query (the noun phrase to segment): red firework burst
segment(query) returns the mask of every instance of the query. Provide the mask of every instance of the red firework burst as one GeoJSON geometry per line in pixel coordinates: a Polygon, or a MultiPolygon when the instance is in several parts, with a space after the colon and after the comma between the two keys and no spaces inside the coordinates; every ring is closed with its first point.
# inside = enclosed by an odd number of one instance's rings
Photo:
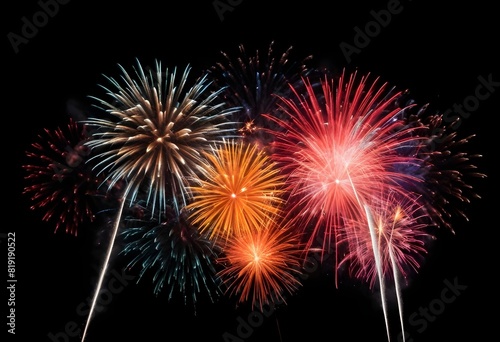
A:
{"type": "Polygon", "coordinates": [[[31,210],[44,210],[43,221],[55,221],[55,232],[62,228],[69,234],[77,235],[79,225],[87,221],[91,223],[94,219],[94,197],[97,193],[101,179],[93,174],[90,167],[86,163],[90,153],[89,148],[84,145],[88,138],[86,127],[70,119],[66,127],[59,127],[55,130],[45,129],[44,134],[40,134],[37,141],[32,144],[26,154],[30,162],[22,166],[27,173],[25,179],[27,183],[23,193],[30,196],[32,203],[31,210]]]}
{"type": "Polygon", "coordinates": [[[317,237],[323,238],[323,249],[327,248],[338,227],[342,227],[344,219],[355,220],[364,215],[363,205],[370,202],[374,194],[380,193],[380,189],[390,189],[401,197],[407,196],[405,184],[420,182],[421,179],[410,174],[398,171],[398,165],[421,164],[421,160],[398,152],[407,145],[418,146],[422,138],[415,136],[400,117],[403,109],[398,104],[398,99],[402,93],[387,88],[387,84],[379,85],[378,79],[369,82],[370,75],[358,78],[356,72],[347,77],[344,72],[337,80],[325,76],[321,83],[321,88],[313,87],[308,79],[304,78],[306,94],[299,94],[296,90],[294,99],[281,98],[280,108],[290,117],[286,121],[267,116],[285,129],[275,132],[276,138],[273,157],[288,175],[289,203],[288,218],[304,229],[311,229],[306,247],[310,248],[317,237]]]}

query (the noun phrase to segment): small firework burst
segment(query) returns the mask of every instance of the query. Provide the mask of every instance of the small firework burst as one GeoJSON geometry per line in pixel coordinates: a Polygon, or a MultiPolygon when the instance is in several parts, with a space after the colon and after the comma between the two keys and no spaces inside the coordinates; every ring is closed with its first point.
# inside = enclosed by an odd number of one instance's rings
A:
{"type": "Polygon", "coordinates": [[[169,208],[157,219],[160,215],[151,215],[147,207],[140,204],[131,207],[130,213],[125,220],[126,228],[122,234],[125,244],[121,253],[132,258],[128,264],[130,268],[140,267],[139,280],[141,280],[147,275],[151,274],[154,287],[153,291],[157,296],[163,291],[167,291],[169,301],[178,294],[183,297],[186,305],[189,301],[195,308],[200,294],[206,294],[212,302],[221,294],[220,285],[216,276],[215,261],[218,256],[218,248],[205,236],[199,233],[198,229],[188,222],[186,213],[182,209],[179,215],[173,208],[169,208]]]}
{"type": "Polygon", "coordinates": [[[244,46],[239,44],[239,56],[235,58],[222,51],[223,61],[217,63],[209,70],[209,74],[212,78],[215,89],[223,88],[221,96],[227,105],[240,108],[240,110],[233,113],[233,121],[239,122],[239,133],[245,140],[249,140],[259,144],[263,147],[268,147],[268,143],[274,137],[262,129],[271,126],[278,130],[274,123],[264,118],[261,114],[278,115],[277,108],[278,96],[287,96],[290,92],[289,84],[299,81],[301,76],[307,73],[306,63],[312,56],[308,56],[299,63],[294,63],[290,58],[292,47],[287,48],[280,56],[274,52],[274,42],[270,42],[266,55],[258,51],[249,57],[244,46]]]}
{"type": "Polygon", "coordinates": [[[375,251],[380,254],[381,275],[382,279],[398,282],[404,279],[408,281],[409,276],[417,272],[427,252],[426,245],[433,237],[429,232],[431,226],[417,194],[412,200],[407,197],[399,200],[394,193],[375,195],[369,205],[374,224],[374,236],[371,233],[366,216],[351,220],[346,220],[344,227],[340,231],[339,246],[345,247],[345,253],[340,265],[348,264],[349,274],[356,278],[367,282],[372,289],[379,276],[376,263],[375,251]]]}
{"type": "Polygon", "coordinates": [[[190,211],[190,216],[193,221],[203,232],[208,232],[210,238],[216,239],[221,238],[228,239],[235,235],[259,229],[266,222],[277,214],[283,201],[280,196],[283,191],[284,180],[279,170],[266,154],[255,145],[247,143],[241,140],[226,140],[219,146],[215,146],[211,153],[206,153],[207,162],[202,165],[205,175],[203,179],[198,179],[199,185],[193,186],[189,189],[193,194],[193,200],[187,207],[190,211]]]}
{"type": "Polygon", "coordinates": [[[77,235],[80,224],[94,221],[94,197],[98,192],[99,179],[92,174],[91,169],[86,163],[90,153],[90,149],[84,145],[88,139],[86,127],[70,119],[66,127],[59,127],[55,130],[45,129],[42,134],[38,134],[38,141],[32,143],[26,154],[30,162],[22,166],[27,173],[25,179],[28,184],[24,188],[23,194],[30,196],[32,203],[31,209],[44,210],[43,221],[55,221],[55,232],[63,229],[67,234],[77,235]]]}
{"type": "Polygon", "coordinates": [[[344,219],[355,219],[364,215],[363,206],[382,188],[391,189],[404,197],[407,192],[401,184],[422,182],[418,177],[397,171],[396,165],[422,165],[417,158],[399,153],[408,145],[421,145],[420,138],[411,133],[412,128],[404,126],[399,116],[402,109],[396,102],[402,93],[388,88],[386,84],[379,85],[378,78],[370,82],[369,75],[359,78],[356,73],[346,76],[344,72],[338,79],[327,77],[323,78],[321,92],[304,77],[306,94],[295,93],[295,99],[282,98],[280,106],[290,118],[285,121],[268,116],[285,129],[276,133],[273,158],[287,175],[287,184],[289,195],[287,212],[290,218],[297,225],[311,231],[307,247],[311,246],[315,239],[320,235],[324,236],[323,249],[327,249],[344,219]]]}
{"type": "Polygon", "coordinates": [[[443,226],[453,232],[454,230],[451,225],[453,217],[457,216],[469,220],[465,211],[471,200],[481,198],[471,184],[471,180],[486,177],[484,173],[479,172],[475,163],[481,155],[468,153],[467,146],[473,135],[460,138],[460,133],[453,127],[458,127],[458,119],[446,126],[442,114],[435,114],[422,118],[428,127],[426,136],[429,138],[424,146],[418,152],[426,162],[422,170],[425,186],[420,190],[428,202],[433,204],[428,207],[429,214],[439,226],[443,226]]]}
{"type": "Polygon", "coordinates": [[[301,246],[300,239],[296,233],[287,226],[282,226],[275,220],[269,220],[262,230],[246,231],[228,241],[218,261],[224,268],[218,274],[225,286],[225,292],[230,296],[237,296],[239,303],[251,303],[252,307],[262,309],[263,305],[279,302],[286,303],[286,296],[294,293],[301,286],[300,277],[302,272],[301,265],[301,246]]]}
{"type": "Polygon", "coordinates": [[[174,204],[177,210],[187,203],[187,178],[198,173],[198,166],[202,160],[202,152],[208,149],[210,144],[234,129],[227,117],[234,109],[223,109],[221,104],[214,104],[214,100],[219,96],[218,91],[208,95],[206,91],[208,84],[206,76],[199,77],[193,86],[187,90],[188,78],[191,68],[186,67],[180,78],[177,78],[177,67],[170,74],[168,68],[162,71],[161,64],[157,61],[155,69],[146,74],[139,61],[132,76],[120,65],[122,73],[121,82],[112,78],[108,78],[114,89],[104,87],[112,102],[97,99],[113,119],[104,119],[92,118],[87,121],[88,125],[97,127],[92,139],[88,142],[88,146],[96,150],[96,157],[102,160],[95,166],[105,173],[110,186],[123,179],[129,183],[127,191],[131,194],[130,201],[133,203],[141,186],[148,182],[149,192],[148,203],[152,203],[153,208],[158,205],[161,212],[169,198],[181,198],[181,203],[174,204]]]}

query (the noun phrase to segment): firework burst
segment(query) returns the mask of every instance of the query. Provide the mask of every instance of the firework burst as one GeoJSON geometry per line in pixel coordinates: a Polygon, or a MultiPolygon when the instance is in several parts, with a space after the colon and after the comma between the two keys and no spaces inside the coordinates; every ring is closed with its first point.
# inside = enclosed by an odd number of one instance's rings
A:
{"type": "Polygon", "coordinates": [[[42,134],[38,135],[38,140],[32,144],[26,154],[30,162],[22,166],[27,173],[25,180],[30,184],[25,187],[23,193],[30,196],[32,203],[31,210],[44,210],[43,221],[55,221],[55,233],[63,228],[65,232],[76,236],[80,225],[86,222],[93,222],[95,209],[94,197],[98,194],[97,190],[100,180],[92,174],[91,169],[86,163],[90,153],[90,149],[84,145],[88,138],[86,126],[78,123],[71,119],[65,127],[59,127],[55,130],[45,129],[42,134]]]}
{"type": "Polygon", "coordinates": [[[163,290],[167,291],[169,301],[177,294],[182,294],[186,305],[189,301],[195,306],[198,299],[198,295],[203,292],[208,295],[211,301],[221,294],[219,282],[215,276],[216,272],[214,262],[218,256],[217,249],[207,237],[200,234],[197,228],[193,226],[188,222],[186,213],[183,209],[179,215],[173,208],[168,208],[166,212],[161,215],[161,220],[157,219],[158,215],[148,214],[149,209],[141,204],[137,204],[132,207],[131,214],[125,218],[126,229],[122,233],[125,243],[122,253],[127,256],[133,256],[128,266],[132,268],[140,267],[139,280],[143,279],[145,275],[151,274],[154,287],[154,293],[158,295],[163,290]]]}
{"type": "Polygon", "coordinates": [[[453,217],[461,217],[468,220],[465,209],[473,199],[480,199],[479,195],[471,184],[471,180],[487,177],[484,173],[478,172],[478,168],[474,163],[482,156],[478,154],[469,154],[466,148],[470,140],[476,136],[472,135],[461,138],[456,128],[460,125],[459,118],[447,125],[443,119],[443,114],[424,115],[428,107],[424,107],[417,115],[407,117],[409,124],[419,123],[422,135],[428,137],[425,144],[413,152],[418,154],[420,159],[425,160],[425,164],[419,171],[426,184],[418,189],[428,203],[433,203],[427,207],[429,215],[434,221],[436,225],[445,227],[454,233],[451,223],[453,217]]]}
{"type": "Polygon", "coordinates": [[[241,109],[233,113],[233,121],[239,122],[239,133],[246,140],[252,141],[266,148],[268,142],[272,140],[273,136],[268,134],[263,128],[273,127],[279,129],[273,122],[264,118],[261,114],[278,115],[277,108],[278,96],[287,96],[290,92],[289,84],[300,81],[300,76],[307,74],[308,70],[306,63],[312,56],[308,56],[299,63],[290,62],[292,47],[287,48],[282,54],[276,54],[274,50],[274,42],[270,42],[265,54],[257,50],[254,55],[248,55],[244,46],[240,45],[238,58],[232,58],[230,54],[222,52],[223,59],[208,70],[210,76],[213,80],[214,89],[225,88],[221,95],[227,105],[241,109]]]}
{"type": "Polygon", "coordinates": [[[237,296],[239,304],[249,302],[254,307],[262,309],[263,305],[279,302],[286,302],[286,295],[293,294],[301,285],[300,279],[301,271],[301,250],[300,237],[289,228],[282,226],[275,220],[269,220],[262,230],[246,231],[230,240],[224,250],[223,254],[217,261],[225,268],[217,273],[224,283],[226,289],[225,292],[230,296],[237,296]]]}
{"type": "MultiPolygon", "coordinates": [[[[373,218],[376,249],[380,255],[381,271],[381,276],[385,280],[390,280],[398,283],[402,279],[408,281],[408,277],[413,273],[418,271],[419,267],[427,252],[426,243],[434,237],[429,233],[431,225],[419,197],[415,195],[413,199],[407,197],[400,199],[393,193],[373,196],[372,201],[368,204],[373,218]]],[[[344,227],[340,230],[339,247],[346,251],[339,266],[348,265],[350,275],[367,282],[372,289],[378,280],[378,274],[373,243],[368,221],[366,215],[353,220],[346,220],[344,227]]]]}
{"type": "Polygon", "coordinates": [[[141,186],[147,182],[153,209],[159,202],[159,209],[164,211],[167,200],[180,194],[182,199],[181,207],[187,203],[187,177],[198,174],[198,166],[201,162],[202,151],[207,150],[210,144],[231,130],[231,123],[226,120],[226,116],[232,113],[232,109],[221,109],[222,104],[213,104],[219,93],[205,95],[208,84],[206,76],[200,77],[190,89],[186,89],[191,68],[187,66],[179,80],[176,67],[170,74],[168,68],[163,71],[158,61],[154,72],[146,73],[140,63],[134,68],[136,79],[120,66],[122,73],[122,83],[112,78],[107,78],[115,89],[105,88],[113,103],[98,99],[99,103],[117,120],[97,119],[89,119],[87,124],[98,128],[87,145],[97,151],[95,158],[102,159],[96,166],[107,173],[106,177],[111,186],[120,179],[128,180],[131,195],[130,200],[134,201],[141,186]]]}
{"type": "Polygon", "coordinates": [[[263,226],[265,222],[276,216],[283,201],[280,196],[283,191],[284,180],[278,169],[265,152],[259,150],[257,146],[240,140],[226,140],[220,145],[214,147],[211,153],[206,153],[207,162],[202,165],[206,176],[198,181],[200,185],[192,186],[190,190],[193,194],[193,201],[186,207],[191,211],[190,216],[194,224],[200,227],[203,232],[208,232],[211,239],[221,238],[228,239],[234,235],[250,232],[263,226]]]}
{"type": "Polygon", "coordinates": [[[276,132],[276,138],[273,157],[288,176],[287,181],[289,192],[288,209],[289,217],[296,225],[312,231],[306,247],[310,247],[318,236],[323,238],[323,250],[330,248],[331,238],[336,238],[336,230],[343,226],[343,219],[354,219],[365,215],[363,207],[381,188],[391,189],[403,197],[407,196],[406,184],[413,184],[423,181],[419,177],[397,171],[397,165],[412,165],[419,166],[423,163],[417,158],[399,153],[409,145],[421,145],[420,138],[411,133],[412,128],[405,126],[399,117],[402,110],[396,103],[401,93],[387,88],[386,84],[378,85],[378,79],[369,82],[369,76],[358,78],[356,72],[346,79],[344,72],[335,84],[335,79],[325,77],[322,83],[321,93],[304,77],[306,94],[295,93],[295,99],[282,98],[280,107],[290,117],[289,121],[284,121],[268,116],[272,120],[284,127],[283,131],[276,132]]]}

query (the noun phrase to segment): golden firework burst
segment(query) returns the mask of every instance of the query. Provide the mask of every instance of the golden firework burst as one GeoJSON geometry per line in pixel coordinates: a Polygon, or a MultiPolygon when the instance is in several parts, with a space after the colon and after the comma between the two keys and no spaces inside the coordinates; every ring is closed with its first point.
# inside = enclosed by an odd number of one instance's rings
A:
{"type": "Polygon", "coordinates": [[[208,232],[210,238],[216,239],[220,237],[227,238],[231,236],[260,229],[264,223],[279,213],[280,207],[283,202],[282,197],[284,180],[279,170],[266,154],[255,145],[246,143],[240,140],[226,140],[219,146],[215,146],[210,153],[205,153],[207,162],[203,164],[204,174],[203,179],[199,179],[197,185],[190,188],[194,200],[187,207],[191,212],[190,216],[194,224],[199,226],[201,231],[208,232]]]}

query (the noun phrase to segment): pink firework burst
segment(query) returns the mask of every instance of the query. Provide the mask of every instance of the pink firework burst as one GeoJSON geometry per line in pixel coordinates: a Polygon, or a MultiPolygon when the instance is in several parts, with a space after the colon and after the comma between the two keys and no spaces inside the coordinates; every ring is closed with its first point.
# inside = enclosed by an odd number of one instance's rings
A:
{"type": "Polygon", "coordinates": [[[402,92],[387,88],[387,84],[379,84],[378,78],[371,81],[370,75],[358,77],[356,72],[348,76],[344,71],[338,79],[325,76],[321,82],[321,87],[314,87],[308,78],[303,78],[305,93],[294,92],[295,98],[281,98],[280,107],[290,118],[286,121],[267,116],[285,129],[276,132],[273,156],[288,176],[289,199],[288,218],[308,233],[307,248],[311,248],[314,241],[320,239],[323,243],[322,249],[327,250],[332,242],[330,237],[337,237],[336,232],[345,220],[356,220],[365,215],[363,205],[370,202],[374,194],[380,193],[380,189],[390,189],[402,198],[408,195],[405,185],[423,181],[419,177],[399,171],[398,165],[422,165],[421,159],[400,152],[410,145],[414,147],[421,144],[421,138],[412,133],[413,129],[404,123],[401,117],[404,109],[397,104],[402,92]]]}
{"type": "Polygon", "coordinates": [[[392,192],[386,194],[382,193],[372,197],[372,201],[366,206],[370,211],[373,227],[371,227],[367,215],[351,220],[346,220],[344,227],[339,232],[339,247],[346,251],[342,258],[339,266],[346,265],[351,276],[369,283],[372,289],[379,278],[375,253],[380,257],[380,275],[383,279],[398,282],[403,279],[407,282],[410,275],[418,270],[423,259],[427,253],[426,242],[433,238],[429,231],[429,220],[418,196],[411,198],[407,196],[403,198],[392,192]]]}

